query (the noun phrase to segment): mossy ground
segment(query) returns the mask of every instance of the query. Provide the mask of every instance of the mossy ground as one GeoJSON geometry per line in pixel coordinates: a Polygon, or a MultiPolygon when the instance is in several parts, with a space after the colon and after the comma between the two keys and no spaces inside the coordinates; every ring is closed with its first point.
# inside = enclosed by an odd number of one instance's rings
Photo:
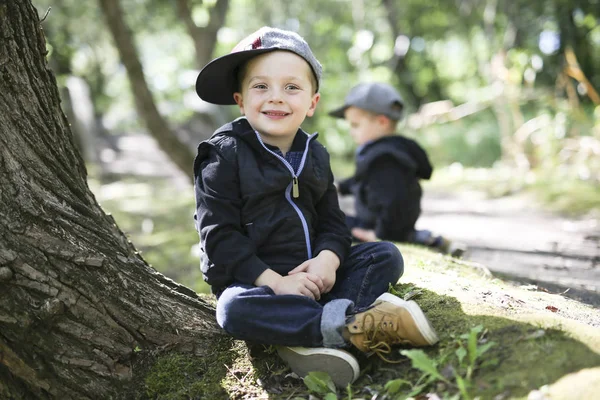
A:
{"type": "MultiPolygon", "coordinates": [[[[440,338],[439,344],[425,350],[430,358],[440,361],[443,355],[455,352],[457,338],[479,324],[486,330],[485,339],[496,343],[481,357],[471,380],[470,396],[485,399],[526,399],[530,392],[538,390],[553,399],[588,399],[587,394],[600,392],[600,318],[596,309],[558,295],[518,287],[490,276],[484,267],[443,256],[418,247],[402,245],[401,249],[405,257],[406,273],[392,291],[401,297],[411,292],[430,319],[440,338]]],[[[146,375],[143,397],[161,399],[306,399],[311,395],[302,381],[293,377],[279,358],[265,347],[221,337],[215,345],[213,356],[200,359],[182,355],[167,355],[157,359],[146,375]]],[[[358,353],[362,371],[349,393],[346,388],[338,389],[338,398],[403,398],[409,391],[399,392],[393,397],[387,395],[384,386],[388,381],[401,378],[415,383],[423,373],[411,367],[411,362],[399,354],[400,348],[390,355],[402,362],[390,365],[375,357],[367,358],[358,353]]],[[[435,393],[442,399],[459,393],[456,386],[434,381],[423,393],[435,393]]],[[[447,365],[438,365],[441,371],[454,368],[449,360],[447,365]]]]}

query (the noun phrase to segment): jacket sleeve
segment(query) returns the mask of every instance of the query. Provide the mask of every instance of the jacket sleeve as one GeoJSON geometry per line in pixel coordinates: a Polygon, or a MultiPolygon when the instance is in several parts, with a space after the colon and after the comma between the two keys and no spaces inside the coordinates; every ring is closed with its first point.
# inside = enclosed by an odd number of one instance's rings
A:
{"type": "Polygon", "coordinates": [[[354,176],[349,178],[345,179],[338,182],[338,189],[339,193],[343,195],[347,195],[351,194],[351,188],[355,181],[355,180],[354,176]]]}
{"type": "Polygon", "coordinates": [[[393,157],[385,156],[379,158],[372,163],[367,172],[366,180],[368,184],[366,191],[368,209],[375,217],[375,225],[374,229],[378,238],[385,239],[388,235],[389,227],[399,227],[405,225],[405,221],[399,220],[403,214],[396,211],[399,209],[409,210],[412,208],[411,199],[407,191],[411,179],[409,170],[398,166],[400,165],[393,157]]]}
{"type": "Polygon", "coordinates": [[[235,161],[226,160],[222,153],[213,146],[206,144],[209,148],[203,151],[203,158],[200,151],[194,166],[197,227],[205,254],[210,262],[208,268],[205,272],[207,283],[214,285],[221,286],[224,282],[233,280],[252,285],[260,274],[270,267],[256,256],[256,249],[253,243],[245,233],[244,229],[241,225],[241,200],[239,180],[235,161]]]}
{"type": "Polygon", "coordinates": [[[329,167],[328,186],[327,191],[316,205],[316,209],[319,220],[316,229],[316,235],[313,252],[313,256],[318,255],[321,251],[326,249],[334,252],[340,258],[340,265],[343,263],[349,251],[351,243],[351,235],[345,221],[345,215],[340,208],[338,198],[337,191],[334,185],[334,175],[329,167]]]}

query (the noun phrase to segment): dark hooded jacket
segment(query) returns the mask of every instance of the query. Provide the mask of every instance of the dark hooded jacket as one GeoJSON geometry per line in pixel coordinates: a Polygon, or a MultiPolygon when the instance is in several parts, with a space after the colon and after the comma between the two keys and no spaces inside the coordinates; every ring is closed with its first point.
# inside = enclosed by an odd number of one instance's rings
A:
{"type": "Polygon", "coordinates": [[[327,151],[316,139],[316,135],[309,136],[302,130],[297,131],[291,150],[304,152],[303,160],[297,172],[298,198],[294,197],[294,173],[290,165],[270,151],[272,147],[265,145],[244,117],[217,129],[210,139],[200,143],[194,165],[196,208],[195,218],[202,251],[201,266],[205,281],[212,286],[213,292],[218,293],[234,282],[252,285],[261,273],[270,268],[282,275],[326,249],[333,251],[343,262],[350,248],[351,238],[338,202],[327,151]]]}
{"type": "Polygon", "coordinates": [[[356,222],[358,227],[374,230],[379,239],[394,241],[408,241],[414,230],[415,224],[421,212],[421,204],[422,190],[419,183],[419,179],[430,179],[432,172],[432,167],[425,152],[414,140],[398,135],[385,137],[369,143],[359,150],[356,157],[356,175],[339,183],[340,194],[353,194],[355,198],[356,222]]]}

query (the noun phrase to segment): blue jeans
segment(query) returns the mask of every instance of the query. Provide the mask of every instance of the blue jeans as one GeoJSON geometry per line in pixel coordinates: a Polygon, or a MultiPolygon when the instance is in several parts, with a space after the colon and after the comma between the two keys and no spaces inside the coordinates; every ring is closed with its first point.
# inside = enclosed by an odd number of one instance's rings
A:
{"type": "Polygon", "coordinates": [[[276,295],[268,285],[259,287],[243,284],[232,284],[222,292],[218,299],[217,308],[217,323],[234,338],[270,345],[300,346],[307,347],[343,347],[347,345],[341,335],[346,322],[346,316],[370,305],[383,293],[387,292],[390,284],[396,284],[403,272],[403,261],[402,256],[396,246],[388,242],[359,243],[351,247],[348,257],[338,270],[334,287],[318,301],[299,295],[276,295]]]}

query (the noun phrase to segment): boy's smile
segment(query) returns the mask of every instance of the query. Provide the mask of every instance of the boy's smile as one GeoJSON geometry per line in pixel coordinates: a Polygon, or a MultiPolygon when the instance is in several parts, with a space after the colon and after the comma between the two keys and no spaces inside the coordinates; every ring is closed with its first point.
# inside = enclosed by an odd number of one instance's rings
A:
{"type": "Polygon", "coordinates": [[[250,60],[246,66],[240,90],[234,94],[234,99],[252,127],[259,132],[264,142],[279,147],[283,153],[288,151],[298,129],[306,117],[313,115],[320,96],[317,92],[315,95],[310,65],[302,57],[287,51],[273,51],[256,57],[250,60]]]}

